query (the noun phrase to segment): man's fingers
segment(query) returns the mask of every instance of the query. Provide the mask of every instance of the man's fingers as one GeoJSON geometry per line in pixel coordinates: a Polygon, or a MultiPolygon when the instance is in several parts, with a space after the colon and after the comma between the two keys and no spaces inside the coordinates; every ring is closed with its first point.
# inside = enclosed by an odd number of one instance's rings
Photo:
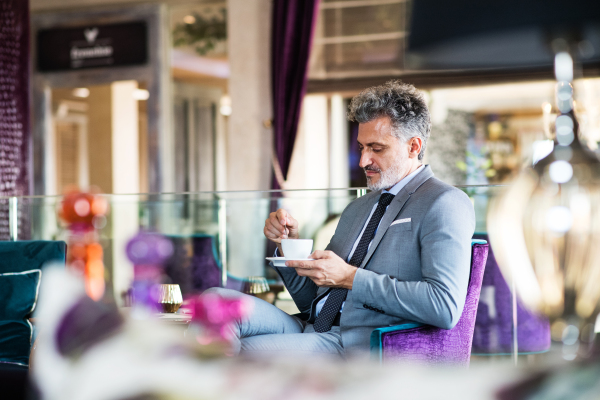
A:
{"type": "Polygon", "coordinates": [[[323,258],[324,252],[320,250],[316,250],[309,256],[310,258],[319,259],[324,258],[324,256],[323,258]]]}
{"type": "Polygon", "coordinates": [[[265,226],[265,231],[269,233],[272,237],[281,238],[283,234],[282,231],[276,228],[272,225],[268,226],[265,226]]]}
{"type": "Polygon", "coordinates": [[[279,223],[286,226],[292,228],[290,229],[296,230],[298,226],[298,222],[284,209],[278,209],[276,213],[276,216],[279,223]]]}
{"type": "Polygon", "coordinates": [[[264,234],[268,239],[277,243],[279,243],[281,240],[281,236],[278,232],[271,230],[266,227],[264,229],[264,234]]]}
{"type": "Polygon", "coordinates": [[[288,267],[297,268],[304,268],[303,266],[303,262],[301,261],[286,261],[285,265],[288,267]]]}
{"type": "Polygon", "coordinates": [[[314,261],[305,261],[293,260],[291,261],[286,261],[286,266],[294,268],[302,269],[307,270],[313,270],[318,269],[318,264],[314,261]]]}
{"type": "Polygon", "coordinates": [[[308,267],[305,266],[305,262],[301,261],[287,261],[286,264],[286,266],[294,268],[300,268],[304,269],[308,267]]]}
{"type": "Polygon", "coordinates": [[[298,276],[308,277],[310,279],[318,286],[323,286],[325,283],[325,281],[322,273],[312,270],[304,269],[300,269],[300,267],[297,271],[298,276]]]}
{"type": "Polygon", "coordinates": [[[280,222],[274,214],[273,212],[269,219],[266,220],[265,224],[272,232],[273,230],[277,232],[279,237],[285,234],[286,229],[284,224],[281,224],[280,222]]]}
{"type": "Polygon", "coordinates": [[[286,228],[285,224],[281,224],[277,216],[277,212],[272,212],[274,213],[270,213],[269,218],[265,222],[265,226],[263,231],[265,236],[270,240],[276,243],[280,243],[282,238],[283,239],[287,238],[289,233],[287,228],[286,228]]]}
{"type": "Polygon", "coordinates": [[[313,269],[300,267],[295,267],[296,271],[299,276],[306,276],[311,277],[318,272],[314,270],[313,269]]]}
{"type": "Polygon", "coordinates": [[[275,216],[271,216],[266,222],[266,225],[270,225],[272,226],[276,229],[281,231],[284,227],[284,225],[280,223],[280,222],[275,216]]]}
{"type": "Polygon", "coordinates": [[[316,250],[310,255],[310,258],[319,259],[333,258],[334,253],[330,251],[316,250]]]}
{"type": "Polygon", "coordinates": [[[291,227],[293,230],[297,230],[298,228],[298,221],[294,219],[291,215],[288,214],[287,219],[287,226],[291,227]]]}
{"type": "Polygon", "coordinates": [[[289,215],[286,210],[282,209],[278,209],[276,212],[277,221],[282,225],[284,226],[288,224],[288,217],[289,215]]]}

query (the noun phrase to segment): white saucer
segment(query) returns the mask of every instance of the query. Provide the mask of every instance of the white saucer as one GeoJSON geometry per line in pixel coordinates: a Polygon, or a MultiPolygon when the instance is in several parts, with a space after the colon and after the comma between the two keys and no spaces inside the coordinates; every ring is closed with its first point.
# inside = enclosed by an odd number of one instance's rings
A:
{"type": "Polygon", "coordinates": [[[309,259],[311,258],[301,259],[289,259],[285,257],[266,257],[266,259],[272,262],[274,267],[286,267],[285,262],[288,261],[311,261],[315,259],[309,259]]]}

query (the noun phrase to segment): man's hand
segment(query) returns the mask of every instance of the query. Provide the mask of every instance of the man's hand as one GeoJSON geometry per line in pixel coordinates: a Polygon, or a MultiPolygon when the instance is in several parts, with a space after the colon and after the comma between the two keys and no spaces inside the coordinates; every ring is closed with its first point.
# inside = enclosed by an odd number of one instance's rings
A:
{"type": "Polygon", "coordinates": [[[309,255],[316,261],[287,261],[286,266],[295,268],[298,276],[306,276],[312,280],[317,286],[352,289],[354,277],[356,273],[357,268],[348,264],[337,255],[331,251],[322,251],[318,250],[309,255]]]}
{"type": "Polygon", "coordinates": [[[276,212],[270,213],[269,218],[265,221],[264,234],[266,238],[276,243],[279,249],[280,255],[283,255],[281,244],[282,239],[299,239],[298,228],[298,223],[285,209],[278,209],[276,212]]]}

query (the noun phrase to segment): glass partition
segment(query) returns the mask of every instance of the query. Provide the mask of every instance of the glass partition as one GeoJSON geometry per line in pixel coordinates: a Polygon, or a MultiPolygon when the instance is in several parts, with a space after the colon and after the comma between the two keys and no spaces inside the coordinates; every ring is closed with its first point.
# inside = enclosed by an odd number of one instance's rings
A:
{"type": "MultiPolygon", "coordinates": [[[[109,282],[117,293],[127,288],[133,268],[125,257],[124,248],[128,240],[140,230],[154,231],[171,237],[190,237],[194,235],[208,235],[214,238],[215,251],[223,270],[222,284],[226,284],[227,274],[239,278],[268,275],[266,256],[275,249],[269,246],[263,234],[264,222],[269,213],[279,208],[285,208],[298,220],[302,237],[315,239],[315,249],[324,249],[335,229],[339,215],[350,202],[367,193],[366,187],[345,189],[211,192],[101,195],[109,202],[110,210],[107,220],[99,221],[97,226],[100,238],[105,248],[105,263],[111,273],[109,282]]],[[[11,240],[66,240],[68,233],[58,216],[58,210],[62,200],[61,196],[0,197],[0,207],[8,218],[3,221],[4,226],[8,225],[11,240]]],[[[486,214],[489,201],[501,188],[497,186],[459,186],[473,200],[477,221],[476,232],[486,233],[486,214]]]]}
{"type": "MultiPolygon", "coordinates": [[[[335,230],[340,214],[349,203],[368,192],[366,188],[345,189],[216,192],[103,195],[110,205],[110,211],[106,219],[97,221],[97,229],[104,252],[106,270],[107,292],[122,305],[133,278],[133,266],[124,253],[126,244],[140,230],[158,232],[170,238],[181,256],[172,268],[180,269],[181,265],[189,265],[201,259],[209,259],[218,269],[212,282],[212,286],[223,286],[241,289],[241,284],[248,276],[263,276],[275,284],[279,277],[268,265],[266,257],[272,256],[275,248],[263,235],[264,222],[269,213],[284,207],[299,223],[301,237],[314,239],[314,249],[324,249],[335,230]],[[207,242],[208,248],[200,249],[200,242],[207,242]]],[[[0,197],[0,208],[7,216],[1,224],[9,226],[11,240],[68,240],[69,233],[57,215],[62,196],[0,197]]],[[[516,316],[517,304],[511,293],[511,282],[506,283],[506,287],[488,286],[484,281],[480,301],[490,319],[503,318],[503,327],[486,326],[475,330],[474,347],[492,349],[482,354],[500,354],[516,356],[516,316]],[[499,303],[499,292],[506,291],[505,306],[499,303]]],[[[476,216],[476,235],[484,239],[487,231],[486,215],[490,200],[501,191],[501,186],[459,186],[472,200],[476,216]]],[[[180,276],[180,283],[195,277],[184,278],[180,276]]]]}

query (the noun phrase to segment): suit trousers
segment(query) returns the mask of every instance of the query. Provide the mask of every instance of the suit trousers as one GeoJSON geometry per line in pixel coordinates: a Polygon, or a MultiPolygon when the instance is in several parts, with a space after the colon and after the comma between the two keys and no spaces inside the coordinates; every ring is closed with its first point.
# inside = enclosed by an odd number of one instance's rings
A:
{"type": "Polygon", "coordinates": [[[321,333],[315,332],[312,324],[308,324],[295,316],[291,316],[273,305],[256,297],[244,294],[233,290],[221,288],[211,288],[204,293],[213,293],[226,297],[244,297],[251,305],[250,313],[243,319],[238,321],[231,327],[234,338],[234,348],[237,353],[260,356],[274,353],[300,356],[304,354],[309,355],[313,354],[328,355],[342,358],[344,353],[339,326],[334,326],[329,332],[321,333]]]}

